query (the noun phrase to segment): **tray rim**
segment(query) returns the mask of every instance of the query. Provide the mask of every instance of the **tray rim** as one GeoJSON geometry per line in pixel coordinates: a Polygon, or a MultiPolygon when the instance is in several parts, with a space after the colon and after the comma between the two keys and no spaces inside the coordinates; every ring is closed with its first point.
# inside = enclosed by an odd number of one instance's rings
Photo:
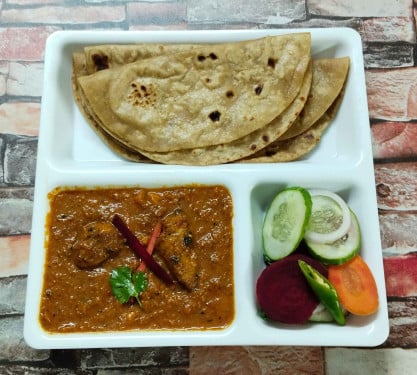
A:
{"type": "MultiPolygon", "coordinates": [[[[80,31],[57,31],[48,38],[45,56],[45,91],[42,101],[41,124],[35,189],[34,212],[32,224],[34,241],[31,241],[27,293],[33,292],[35,283],[36,241],[39,245],[40,230],[37,224],[44,222],[46,198],[45,193],[61,178],[70,180],[82,172],[78,178],[92,174],[107,179],[109,172],[101,162],[76,163],[68,157],[58,164],[52,159],[49,151],[53,138],[47,132],[52,120],[46,110],[57,102],[51,104],[53,93],[46,84],[53,68],[54,53],[74,44],[89,44],[79,40],[102,40],[111,41],[123,38],[131,40],[137,37],[166,39],[174,41],[198,38],[208,41],[220,36],[224,40],[263,36],[269,33],[276,34],[303,32],[326,36],[330,33],[340,32],[341,38],[359,47],[361,40],[359,34],[351,28],[304,28],[300,29],[223,30],[137,31],[80,31]]],[[[241,340],[235,335],[236,323],[243,324],[245,316],[238,316],[229,328],[224,331],[205,331],[202,338],[200,332],[179,331],[175,332],[142,332],[138,335],[130,332],[95,334],[48,334],[38,327],[33,315],[36,310],[27,297],[25,310],[24,335],[27,344],[37,348],[70,348],[105,347],[133,347],[154,345],[158,346],[177,345],[218,345],[220,341],[225,345],[309,345],[332,346],[377,346],[388,337],[389,328],[387,308],[385,296],[385,283],[381,284],[383,274],[381,249],[380,258],[376,258],[376,264],[381,268],[378,272],[379,282],[378,286],[382,304],[378,313],[378,330],[370,324],[368,337],[354,340],[348,337],[343,339],[317,337],[308,339],[298,333],[299,329],[289,328],[293,335],[283,339],[270,337],[266,340],[258,339],[255,332],[241,340]]],[[[310,178],[323,170],[323,163],[307,162],[281,165],[228,165],[201,167],[175,166],[144,166],[138,171],[132,164],[114,161],[112,165],[113,170],[117,169],[125,176],[143,176],[147,174],[159,177],[167,173],[175,174],[181,171],[193,175],[214,175],[224,178],[228,175],[239,177],[255,174],[255,178],[250,180],[246,190],[226,179],[234,192],[233,199],[243,202],[245,193],[248,201],[255,185],[273,184],[270,175],[278,170],[289,179],[292,173],[301,173],[308,168],[310,178]]],[[[364,189],[374,218],[377,211],[370,133],[362,128],[359,148],[361,155],[353,162],[342,163],[345,172],[356,173],[365,179],[359,185],[363,188],[364,184],[371,184],[372,188],[364,189]]],[[[352,58],[358,75],[357,79],[365,85],[362,48],[358,48],[352,58]]],[[[324,175],[330,178],[341,167],[336,163],[326,166],[331,170],[324,175]]],[[[365,101],[362,105],[362,120],[369,124],[368,109],[365,101]]],[[[361,97],[366,99],[365,86],[358,89],[361,97]]],[[[379,228],[376,215],[378,236],[376,248],[380,249],[379,228]]],[[[249,206],[244,209],[242,215],[251,211],[249,206]]],[[[307,335],[313,336],[316,330],[307,335]]],[[[246,221],[246,226],[251,224],[246,221]]],[[[310,326],[306,331],[311,331],[310,326]]]]}

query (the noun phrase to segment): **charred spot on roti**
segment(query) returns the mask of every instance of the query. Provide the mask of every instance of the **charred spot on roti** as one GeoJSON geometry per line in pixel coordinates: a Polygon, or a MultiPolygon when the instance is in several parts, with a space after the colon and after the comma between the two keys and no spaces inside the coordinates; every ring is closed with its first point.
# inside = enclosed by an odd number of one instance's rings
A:
{"type": "Polygon", "coordinates": [[[199,62],[203,62],[208,58],[212,60],[217,60],[218,58],[218,56],[213,52],[211,52],[207,55],[201,54],[197,55],[197,59],[199,62]]]}
{"type": "Polygon", "coordinates": [[[276,150],[273,149],[269,150],[270,149],[266,150],[265,155],[268,156],[272,156],[276,154],[276,150]]]}
{"type": "Polygon", "coordinates": [[[250,149],[253,151],[255,151],[257,147],[256,144],[251,144],[250,149]]]}
{"type": "Polygon", "coordinates": [[[102,70],[108,69],[109,67],[109,65],[108,56],[104,55],[94,54],[92,55],[92,59],[97,71],[102,70]]]}
{"type": "Polygon", "coordinates": [[[268,60],[267,65],[273,69],[275,69],[276,63],[277,65],[278,60],[277,58],[269,57],[268,60]]]}
{"type": "Polygon", "coordinates": [[[135,82],[131,82],[131,91],[128,96],[130,103],[134,106],[150,106],[154,104],[156,100],[156,94],[154,89],[152,85],[148,85],[142,84],[139,85],[135,82]]]}
{"type": "Polygon", "coordinates": [[[218,111],[216,110],[214,111],[209,114],[209,118],[214,122],[216,122],[220,120],[221,113],[218,111]]]}
{"type": "Polygon", "coordinates": [[[228,90],[226,93],[226,97],[228,98],[232,98],[234,97],[234,93],[233,90],[228,90]]]}
{"type": "Polygon", "coordinates": [[[268,143],[270,138],[269,137],[269,136],[265,134],[265,135],[262,136],[262,140],[266,143],[268,143]]]}
{"type": "Polygon", "coordinates": [[[258,84],[255,88],[254,90],[256,95],[260,95],[262,93],[263,87],[265,85],[261,84],[258,84]]]}

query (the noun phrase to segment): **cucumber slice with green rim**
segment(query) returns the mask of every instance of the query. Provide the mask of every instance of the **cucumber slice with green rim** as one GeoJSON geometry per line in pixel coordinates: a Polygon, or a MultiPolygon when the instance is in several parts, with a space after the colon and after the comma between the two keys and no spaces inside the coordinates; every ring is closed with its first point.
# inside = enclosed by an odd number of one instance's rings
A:
{"type": "Polygon", "coordinates": [[[283,190],[276,195],[268,209],[264,221],[262,231],[264,253],[264,257],[267,262],[271,262],[285,257],[293,252],[297,247],[303,238],[305,231],[310,219],[312,203],[310,195],[306,189],[299,187],[291,187],[283,190]]]}
{"type": "Polygon", "coordinates": [[[319,243],[305,239],[305,242],[312,256],[317,259],[326,264],[331,264],[335,265],[344,263],[351,259],[360,252],[361,240],[361,236],[359,223],[355,214],[350,209],[351,225],[346,235],[334,242],[325,244],[323,243],[319,243]]]}
{"type": "Polygon", "coordinates": [[[351,219],[348,205],[338,194],[325,190],[310,190],[312,201],[312,211],[310,221],[306,230],[305,237],[307,240],[319,243],[331,243],[343,237],[349,230],[351,223],[351,219]]]}

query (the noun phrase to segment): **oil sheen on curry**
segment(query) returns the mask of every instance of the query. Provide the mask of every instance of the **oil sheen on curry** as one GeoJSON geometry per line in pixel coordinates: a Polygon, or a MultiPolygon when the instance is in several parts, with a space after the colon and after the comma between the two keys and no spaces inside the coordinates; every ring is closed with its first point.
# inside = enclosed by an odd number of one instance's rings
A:
{"type": "Polygon", "coordinates": [[[232,201],[229,191],[223,186],[190,185],[178,187],[154,189],[138,188],[105,188],[95,189],[73,188],[69,189],[59,188],[49,193],[50,209],[47,219],[46,260],[40,311],[40,323],[45,330],[51,332],[94,332],[130,330],[204,330],[223,329],[232,323],[235,312],[234,307],[232,201]],[[148,285],[140,295],[141,305],[132,297],[125,304],[118,301],[112,292],[109,280],[112,270],[122,266],[128,266],[135,271],[141,261],[112,223],[115,214],[121,217],[140,242],[146,246],[156,223],[162,224],[162,230],[157,238],[152,257],[173,279],[174,283],[169,285],[147,268],[146,273],[148,285]]]}

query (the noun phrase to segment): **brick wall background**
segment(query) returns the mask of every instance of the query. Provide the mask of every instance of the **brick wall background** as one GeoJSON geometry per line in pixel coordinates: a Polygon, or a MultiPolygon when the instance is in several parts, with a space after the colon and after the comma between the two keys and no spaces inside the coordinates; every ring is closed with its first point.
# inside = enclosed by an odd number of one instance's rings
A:
{"type": "Polygon", "coordinates": [[[0,374],[138,374],[237,373],[265,374],[274,373],[348,374],[365,373],[414,373],[417,356],[417,219],[417,63],[416,21],[417,5],[410,0],[287,0],[228,1],[212,0],[145,1],[107,0],[0,0],[0,374]],[[22,338],[22,331],[26,277],[35,176],[37,140],[42,90],[44,46],[47,37],[57,30],[80,29],[114,29],[120,30],[334,27],[344,26],[356,29],[362,35],[365,63],[381,230],[391,325],[391,333],[386,343],[377,349],[260,347],[204,348],[169,348],[70,350],[39,351],[27,347],[22,338]]]}

